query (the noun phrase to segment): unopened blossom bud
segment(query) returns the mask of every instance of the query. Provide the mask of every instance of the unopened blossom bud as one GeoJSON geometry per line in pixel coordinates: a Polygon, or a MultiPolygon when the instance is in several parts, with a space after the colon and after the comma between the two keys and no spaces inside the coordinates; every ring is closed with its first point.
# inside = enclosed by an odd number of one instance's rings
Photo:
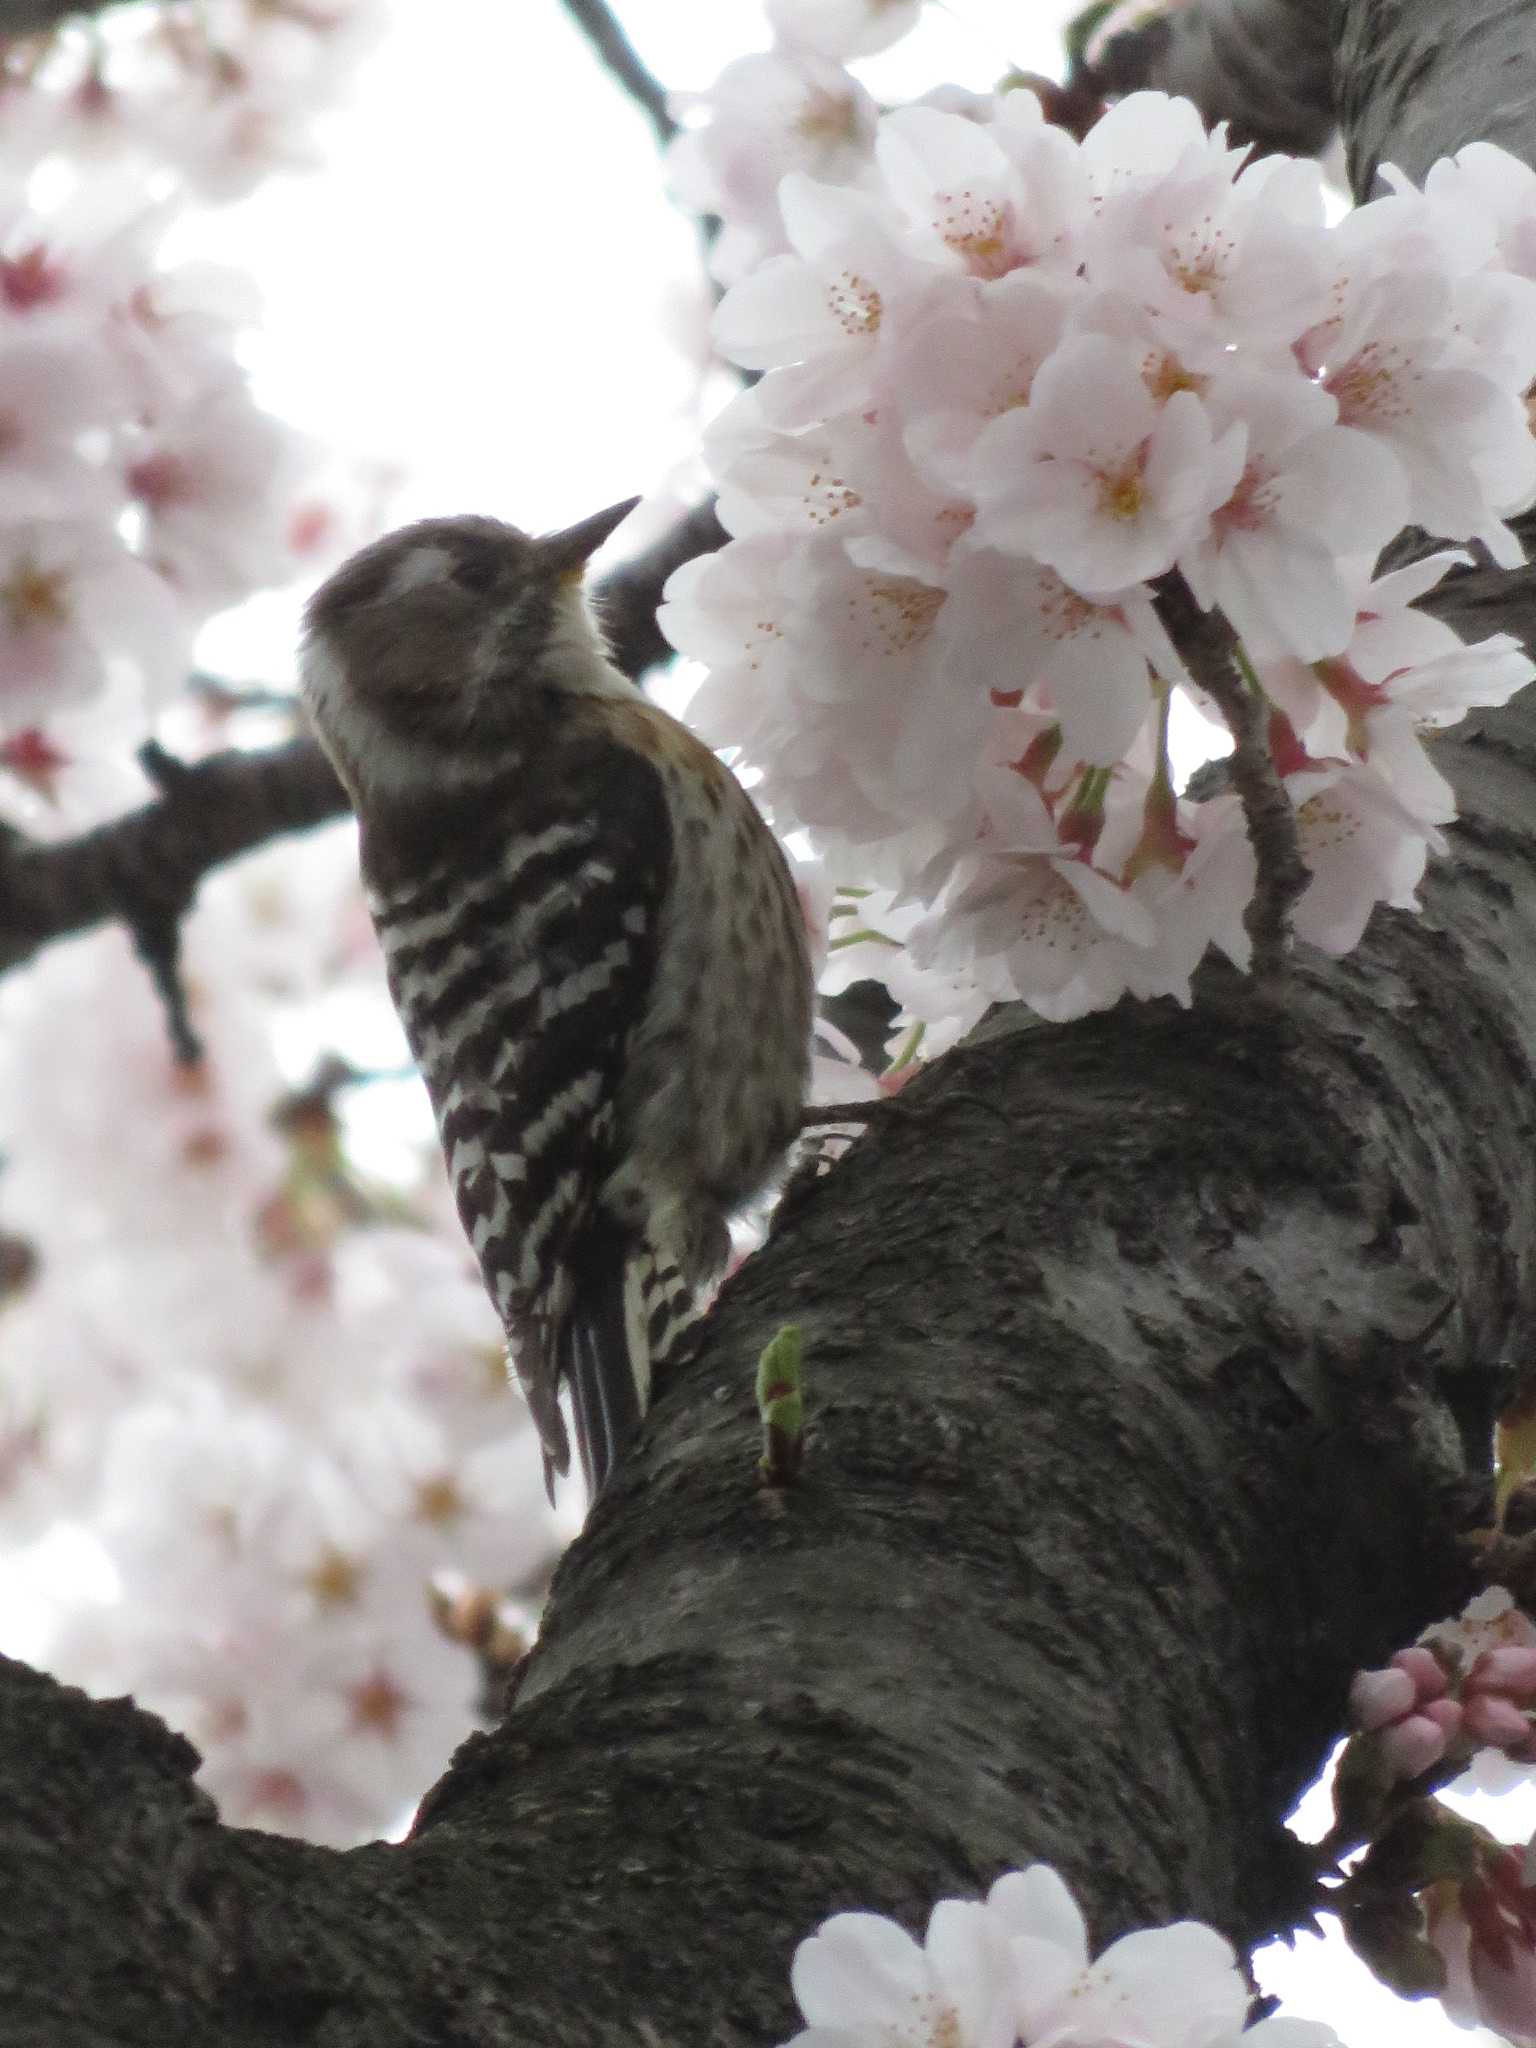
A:
{"type": "Polygon", "coordinates": [[[1402,1782],[1418,1776],[1441,1760],[1462,1728],[1463,1713],[1459,1703],[1447,1697],[1448,1678],[1437,1658],[1426,1647],[1416,1645],[1395,1654],[1387,1668],[1358,1672],[1350,1689],[1350,1715],[1363,1736],[1374,1737],[1373,1750],[1393,1781],[1402,1782]]]}
{"type": "Polygon", "coordinates": [[[1523,1701],[1536,1700],[1536,1647],[1511,1646],[1491,1649],[1480,1656],[1468,1676],[1466,1686],[1503,1693],[1523,1701]]]}
{"type": "Polygon", "coordinates": [[[1529,1747],[1532,1735],[1531,1723],[1523,1712],[1505,1698],[1496,1694],[1480,1694],[1469,1698],[1465,1704],[1464,1724],[1467,1735],[1481,1745],[1514,1754],[1529,1747]]]}
{"type": "Polygon", "coordinates": [[[1421,1644],[1416,1644],[1394,1654],[1390,1661],[1393,1668],[1408,1675],[1414,1683],[1418,1699],[1421,1703],[1441,1696],[1448,1690],[1449,1681],[1443,1665],[1430,1649],[1421,1644]]]}
{"type": "Polygon", "coordinates": [[[1403,1670],[1390,1668],[1358,1671],[1351,1685],[1349,1697],[1350,1717],[1358,1730],[1368,1732],[1397,1721],[1414,1707],[1418,1699],[1413,1681],[1403,1670]]]}
{"type": "Polygon", "coordinates": [[[1378,1732],[1380,1755],[1396,1780],[1406,1782],[1421,1775],[1443,1759],[1464,1725],[1463,1708],[1449,1698],[1428,1703],[1423,1710],[1409,1714],[1378,1732]]]}

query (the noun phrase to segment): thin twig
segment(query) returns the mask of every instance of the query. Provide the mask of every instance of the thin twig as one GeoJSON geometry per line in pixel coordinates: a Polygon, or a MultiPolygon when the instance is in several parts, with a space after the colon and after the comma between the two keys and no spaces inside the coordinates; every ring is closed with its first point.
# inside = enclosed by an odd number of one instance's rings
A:
{"type": "Polygon", "coordinates": [[[671,141],[679,126],[668,111],[666,91],[639,57],[606,0],[563,0],[567,13],[622,88],[649,119],[661,148],[671,141]]]}
{"type": "Polygon", "coordinates": [[[1244,914],[1244,926],[1253,944],[1252,973],[1261,982],[1279,975],[1290,943],[1290,911],[1312,878],[1300,855],[1296,812],[1270,752],[1266,702],[1247,685],[1236,660],[1237,637],[1220,611],[1202,612],[1182,575],[1173,570],[1157,581],[1157,608],[1197,687],[1214,700],[1234,738],[1231,780],[1240,800],[1256,862],[1255,892],[1244,914]]]}

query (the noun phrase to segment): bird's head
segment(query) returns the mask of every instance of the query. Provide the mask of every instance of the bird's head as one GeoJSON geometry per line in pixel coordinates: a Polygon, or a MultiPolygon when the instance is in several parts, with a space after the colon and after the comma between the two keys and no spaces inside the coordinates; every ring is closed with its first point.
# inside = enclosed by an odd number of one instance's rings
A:
{"type": "Polygon", "coordinates": [[[355,799],[369,787],[450,775],[473,778],[514,748],[528,721],[533,693],[613,694],[630,688],[608,663],[581,585],[586,562],[639,502],[630,498],[563,530],[538,537],[479,514],[424,520],[398,529],[357,552],[317,589],[306,610],[301,665],[303,695],[317,734],[355,799]]]}

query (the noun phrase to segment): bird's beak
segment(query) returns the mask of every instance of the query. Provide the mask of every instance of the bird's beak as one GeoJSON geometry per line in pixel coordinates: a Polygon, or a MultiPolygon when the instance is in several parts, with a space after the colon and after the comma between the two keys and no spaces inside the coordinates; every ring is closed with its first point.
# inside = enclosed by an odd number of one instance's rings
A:
{"type": "Polygon", "coordinates": [[[538,543],[540,555],[556,575],[579,575],[587,562],[641,501],[639,497],[632,497],[609,507],[568,528],[541,537],[538,543]]]}

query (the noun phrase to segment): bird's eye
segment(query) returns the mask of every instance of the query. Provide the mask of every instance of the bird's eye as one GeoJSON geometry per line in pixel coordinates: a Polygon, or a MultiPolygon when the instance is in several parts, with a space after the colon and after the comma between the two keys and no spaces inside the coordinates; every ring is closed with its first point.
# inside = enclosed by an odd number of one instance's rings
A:
{"type": "Polygon", "coordinates": [[[490,591],[496,581],[498,565],[493,557],[487,554],[477,554],[464,557],[456,562],[452,571],[453,580],[462,587],[476,593],[485,593],[490,591]]]}

